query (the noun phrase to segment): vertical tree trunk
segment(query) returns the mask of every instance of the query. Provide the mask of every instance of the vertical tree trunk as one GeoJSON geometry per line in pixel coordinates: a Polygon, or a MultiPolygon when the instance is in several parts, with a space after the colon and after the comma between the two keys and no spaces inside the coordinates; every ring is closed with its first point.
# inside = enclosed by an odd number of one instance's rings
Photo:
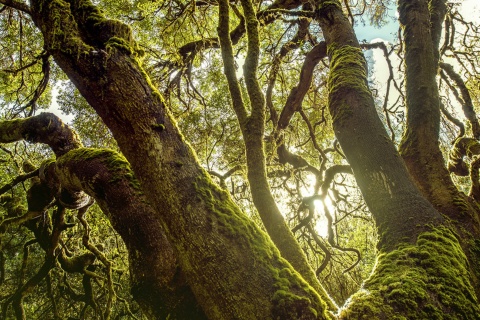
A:
{"type": "MultiPolygon", "coordinates": [[[[376,223],[380,239],[379,247],[380,253],[374,273],[364,284],[364,289],[352,297],[350,305],[340,314],[342,319],[376,318],[389,319],[397,317],[416,318],[442,317],[446,313],[452,318],[476,319],[480,311],[468,267],[468,262],[458,240],[450,229],[445,227],[443,218],[421,194],[412,180],[402,160],[388,136],[376,113],[373,99],[367,84],[366,63],[351,25],[343,13],[340,1],[320,1],[318,17],[327,45],[330,62],[330,71],[328,83],[329,95],[329,109],[332,116],[335,133],[351,166],[358,184],[376,223]]],[[[425,134],[435,134],[435,126],[425,129],[425,134]]]]}
{"type": "Polygon", "coordinates": [[[257,68],[260,51],[258,28],[258,21],[251,1],[242,0],[242,6],[245,14],[248,43],[248,49],[244,67],[244,73],[250,106],[252,111],[248,114],[236,75],[232,44],[230,38],[229,14],[230,14],[228,1],[219,1],[219,22],[218,31],[224,65],[224,70],[229,87],[233,108],[236,114],[245,144],[247,168],[247,174],[253,202],[270,237],[282,255],[322,297],[332,311],[336,310],[337,306],[325,291],[308,262],[300,246],[284,219],[271,192],[267,177],[265,150],[263,141],[265,132],[265,115],[266,109],[264,97],[257,80],[257,68]]]}
{"type": "Polygon", "coordinates": [[[408,1],[400,0],[398,4],[400,21],[403,31],[405,55],[405,67],[407,120],[404,134],[400,147],[401,154],[406,163],[410,173],[423,194],[440,212],[450,218],[459,236],[463,239],[462,246],[469,259],[471,267],[471,272],[477,293],[480,294],[480,270],[474,266],[480,266],[480,256],[475,251],[476,246],[475,239],[480,236],[480,209],[476,203],[467,197],[456,188],[445,165],[445,161],[439,146],[440,114],[440,102],[436,77],[438,68],[439,54],[439,43],[446,10],[446,0],[422,0],[408,1]]]}
{"type": "Polygon", "coordinates": [[[334,131],[351,166],[356,179],[367,204],[375,219],[380,237],[380,247],[389,250],[396,246],[399,238],[414,242],[419,233],[424,230],[426,224],[439,224],[442,220],[441,216],[419,192],[410,178],[406,167],[395,148],[376,112],[373,98],[367,84],[367,71],[366,62],[350,23],[341,10],[341,5],[336,1],[326,1],[321,3],[318,17],[327,45],[330,62],[330,72],[328,81],[329,99],[329,109],[333,119],[334,131]]]}

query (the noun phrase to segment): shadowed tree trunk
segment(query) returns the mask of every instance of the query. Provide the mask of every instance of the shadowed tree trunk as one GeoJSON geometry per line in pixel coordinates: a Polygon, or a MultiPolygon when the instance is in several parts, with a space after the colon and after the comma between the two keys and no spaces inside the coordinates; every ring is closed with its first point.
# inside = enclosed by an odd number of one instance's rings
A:
{"type": "MultiPolygon", "coordinates": [[[[148,315],[157,319],[172,317],[176,319],[204,319],[203,312],[199,309],[180,269],[174,252],[161,227],[158,216],[143,195],[127,161],[119,154],[110,150],[84,148],[76,135],[53,114],[43,113],[36,117],[0,122],[0,142],[4,143],[23,140],[49,145],[57,157],[57,162],[47,162],[43,169],[42,185],[30,188],[29,211],[43,212],[51,201],[51,197],[45,197],[45,189],[50,190],[48,193],[65,202],[69,200],[69,207],[83,208],[87,203],[77,202],[74,206],[71,196],[65,199],[64,193],[77,194],[83,192],[94,198],[124,241],[128,250],[131,276],[131,290],[134,297],[148,315]]],[[[84,266],[74,266],[70,261],[70,268],[60,261],[65,270],[80,271],[84,266]]],[[[76,198],[83,199],[82,195],[76,198]]]]}

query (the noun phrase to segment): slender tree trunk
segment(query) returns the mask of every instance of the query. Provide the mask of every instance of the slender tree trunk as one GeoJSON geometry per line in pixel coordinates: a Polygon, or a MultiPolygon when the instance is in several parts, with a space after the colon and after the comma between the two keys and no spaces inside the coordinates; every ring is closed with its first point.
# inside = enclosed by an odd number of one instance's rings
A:
{"type": "Polygon", "coordinates": [[[248,114],[236,75],[232,44],[230,39],[229,24],[229,6],[228,1],[219,1],[219,25],[218,30],[224,65],[224,71],[228,82],[232,104],[238,120],[245,143],[247,168],[247,174],[253,201],[268,234],[282,255],[322,297],[332,311],[338,308],[320,284],[314,272],[310,266],[298,242],[286,223],[271,192],[267,177],[265,150],[263,141],[265,132],[265,115],[266,109],[265,100],[257,79],[257,69],[260,46],[259,45],[258,21],[251,1],[241,0],[246,20],[246,26],[248,41],[248,49],[244,67],[244,74],[248,95],[248,99],[252,112],[248,114]]]}

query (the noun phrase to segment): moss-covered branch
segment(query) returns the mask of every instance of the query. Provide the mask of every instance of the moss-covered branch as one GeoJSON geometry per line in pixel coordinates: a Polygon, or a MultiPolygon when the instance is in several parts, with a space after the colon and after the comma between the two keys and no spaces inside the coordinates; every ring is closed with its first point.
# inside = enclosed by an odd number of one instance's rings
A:
{"type": "Polygon", "coordinates": [[[71,150],[82,146],[82,144],[76,133],[69,128],[67,128],[59,118],[50,113],[42,113],[39,115],[34,117],[3,121],[0,124],[0,143],[6,143],[24,140],[35,143],[43,143],[48,145],[57,156],[61,156],[71,150]]]}
{"type": "Polygon", "coordinates": [[[375,219],[380,237],[380,247],[392,248],[400,238],[408,238],[413,242],[426,223],[438,223],[443,219],[420,194],[410,179],[407,171],[376,112],[375,105],[367,81],[367,67],[362,51],[347,17],[342,13],[340,1],[321,1],[318,13],[318,18],[327,43],[330,62],[330,70],[328,82],[329,96],[329,108],[333,121],[333,128],[350,165],[367,204],[375,219]],[[423,208],[423,217],[419,220],[418,213],[419,208],[423,208]],[[406,219],[407,215],[413,219],[406,219]]]}
{"type": "Polygon", "coordinates": [[[444,18],[443,7],[445,0],[430,1],[430,8],[425,0],[406,1],[400,0],[398,4],[399,18],[403,31],[405,58],[406,106],[407,110],[406,125],[399,149],[411,175],[427,199],[441,212],[455,211],[452,199],[458,196],[456,189],[445,166],[445,162],[438,143],[440,126],[440,104],[437,81],[439,31],[444,18]]]}
{"type": "Polygon", "coordinates": [[[239,83],[236,75],[236,71],[232,45],[229,32],[230,26],[229,11],[230,13],[228,1],[222,0],[219,3],[219,10],[218,33],[224,66],[224,71],[228,83],[230,95],[232,100],[232,105],[237,116],[239,122],[242,127],[244,126],[247,120],[248,116],[246,108],[243,99],[239,83]]]}
{"type": "MultiPolygon", "coordinates": [[[[4,142],[15,141],[27,138],[31,141],[47,143],[57,152],[57,162],[47,161],[40,170],[33,171],[28,177],[41,171],[41,179],[35,177],[28,192],[28,209],[19,210],[12,207],[10,211],[15,210],[15,216],[2,222],[1,229],[12,223],[24,223],[42,214],[55,197],[63,203],[72,203],[76,198],[71,195],[81,195],[83,190],[95,198],[112,223],[123,238],[129,250],[132,275],[132,290],[139,303],[144,306],[146,313],[158,318],[164,318],[168,315],[185,316],[201,319],[203,315],[196,306],[196,302],[184,281],[172,277],[179,272],[175,256],[170,245],[167,241],[154,211],[147,203],[131,170],[127,161],[120,155],[112,151],[80,148],[81,144],[73,131],[52,114],[43,114],[30,118],[0,122],[0,131],[4,142]],[[146,299],[144,292],[155,295],[146,299]],[[170,283],[167,289],[163,283],[170,283]],[[157,239],[152,242],[149,238],[157,239]],[[151,303],[144,300],[156,301],[151,303]]],[[[62,268],[68,272],[84,272],[88,266],[92,264],[97,256],[90,252],[70,258],[62,254],[58,257],[62,268]]],[[[48,234],[43,234],[40,230],[36,231],[41,237],[49,237],[53,239],[39,241],[48,253],[55,249],[48,244],[58,242],[59,232],[65,229],[62,225],[61,216],[54,223],[59,225],[48,234]]],[[[3,196],[5,204],[12,203],[3,196]]],[[[95,249],[87,243],[90,250],[95,249]]]]}

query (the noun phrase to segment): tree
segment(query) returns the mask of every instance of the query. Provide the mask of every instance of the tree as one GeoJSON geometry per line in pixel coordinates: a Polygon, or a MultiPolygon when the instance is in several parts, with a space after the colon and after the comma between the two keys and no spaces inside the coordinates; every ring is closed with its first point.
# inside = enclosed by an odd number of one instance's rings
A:
{"type": "MultiPolygon", "coordinates": [[[[0,142],[26,141],[48,145],[56,158],[42,162],[37,168],[26,162],[20,175],[3,187],[12,194],[1,198],[6,212],[0,228],[4,234],[14,226],[23,225],[36,237],[25,248],[37,243],[44,257],[28,281],[19,280],[3,298],[3,317],[26,318],[29,294],[45,279],[49,288],[56,270],[83,276],[77,282],[82,294],[64,288],[85,307],[76,316],[83,318],[89,312],[100,319],[123,315],[114,300],[120,300],[127,316],[135,316],[128,303],[118,293],[121,284],[114,281],[114,268],[104,249],[91,241],[92,221],[87,222],[86,213],[95,202],[124,241],[128,254],[132,296],[148,318],[205,319],[383,319],[398,318],[479,319],[480,270],[478,153],[478,124],[467,82],[444,59],[445,54],[462,55],[475,67],[474,53],[478,45],[475,25],[466,23],[445,0],[398,1],[405,88],[398,87],[407,112],[404,133],[398,147],[387,102],[385,124],[380,119],[369,83],[366,60],[361,48],[380,47],[390,56],[384,44],[359,44],[351,23],[362,9],[336,1],[255,3],[249,0],[208,2],[138,4],[140,9],[105,2],[111,13],[142,25],[147,35],[158,24],[167,24],[156,43],[136,41],[131,27],[119,20],[108,19],[102,11],[88,0],[34,0],[28,3],[3,0],[5,19],[18,16],[21,31],[28,15],[30,38],[29,65],[22,59],[9,73],[29,75],[31,88],[22,81],[12,100],[4,104],[16,107],[5,114],[13,119],[0,122],[0,142]],[[309,171],[316,178],[313,196],[304,199],[300,207],[310,213],[293,230],[308,233],[329,264],[331,250],[315,234],[310,216],[317,199],[323,201],[328,223],[328,246],[360,256],[360,250],[341,246],[325,201],[337,174],[352,174],[374,221],[378,237],[376,267],[360,289],[340,311],[324,289],[278,206],[271,181],[285,172],[267,170],[272,161],[282,168],[292,168],[299,179],[309,171]],[[222,112],[220,127],[231,126],[244,145],[223,146],[228,150],[245,151],[238,164],[222,176],[207,164],[209,175],[176,123],[176,102],[190,108],[198,103],[207,112],[222,112]],[[64,73],[111,133],[121,152],[105,149],[84,147],[78,135],[51,113],[34,114],[41,105],[50,74],[50,56],[55,63],[58,80],[64,73]],[[462,124],[448,112],[448,105],[441,101],[439,87],[449,86],[463,108],[471,129],[460,130],[450,151],[448,167],[439,140],[449,136],[447,131],[441,131],[441,112],[456,125],[462,124]],[[192,74],[200,55],[218,48],[222,56],[203,60],[222,65],[226,83],[212,70],[212,83],[226,89],[205,101],[192,74]],[[288,41],[278,40],[282,44],[271,63],[265,89],[261,36],[277,36],[279,21],[288,21],[285,17],[294,17],[295,34],[288,41]],[[234,202],[236,190],[226,191],[226,178],[246,166],[246,180],[261,227],[234,202]],[[320,160],[314,165],[307,152],[290,152],[288,129],[299,115],[306,127],[296,133],[309,137],[320,160]],[[310,119],[320,116],[330,122],[341,149],[334,142],[335,157],[329,158],[310,119]],[[65,231],[74,226],[68,219],[69,212],[76,212],[76,219],[82,226],[82,244],[86,251],[71,253],[64,239],[65,231]],[[309,47],[300,69],[300,80],[292,89],[293,72],[283,68],[284,59],[309,47]],[[202,38],[189,41],[172,52],[170,45],[178,40],[172,29],[197,27],[192,34],[202,38]],[[326,92],[329,116],[317,109],[306,110],[307,95],[319,100],[326,92]],[[326,76],[327,66],[320,71],[316,65],[328,58],[327,91],[310,88],[314,77],[326,76]],[[30,178],[25,208],[14,186],[30,178]],[[243,80],[238,80],[235,55],[243,55],[243,80]],[[466,26],[460,50],[454,24],[466,26]],[[454,181],[451,174],[469,176],[471,181],[454,181]],[[217,18],[213,24],[206,17],[214,12],[217,18]],[[92,293],[103,282],[103,294],[92,293]],[[276,93],[289,91],[283,102],[276,93]],[[219,178],[220,186],[212,182],[212,175],[219,178]],[[166,74],[159,73],[161,67],[169,68],[166,74]],[[459,190],[469,185],[468,195],[459,190]],[[40,32],[43,45],[34,35],[40,32]],[[99,260],[104,274],[98,274],[99,260]]],[[[373,21],[381,23],[387,3],[373,1],[368,3],[373,21]]],[[[202,126],[192,110],[183,126],[202,126]]],[[[51,292],[53,316],[59,318],[55,295],[51,292]]],[[[75,106],[80,97],[66,94],[68,103],[75,106]]],[[[467,80],[475,83],[477,75],[472,72],[467,80]]],[[[224,132],[215,139],[226,142],[224,132]]]]}

